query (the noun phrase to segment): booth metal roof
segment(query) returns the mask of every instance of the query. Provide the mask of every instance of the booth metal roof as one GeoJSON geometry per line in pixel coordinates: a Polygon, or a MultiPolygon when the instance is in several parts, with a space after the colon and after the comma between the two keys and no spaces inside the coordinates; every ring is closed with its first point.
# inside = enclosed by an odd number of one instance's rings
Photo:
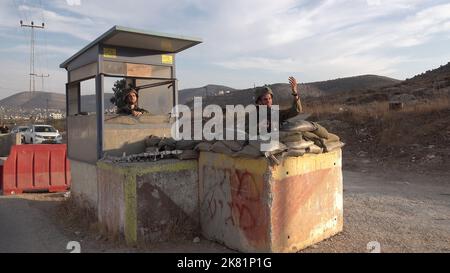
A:
{"type": "Polygon", "coordinates": [[[203,41],[199,38],[175,35],[163,33],[140,30],[119,26],[114,26],[106,32],[65,61],[60,66],[60,68],[66,68],[69,63],[97,44],[100,44],[112,46],[145,49],[159,51],[162,53],[177,53],[196,45],[203,41]]]}

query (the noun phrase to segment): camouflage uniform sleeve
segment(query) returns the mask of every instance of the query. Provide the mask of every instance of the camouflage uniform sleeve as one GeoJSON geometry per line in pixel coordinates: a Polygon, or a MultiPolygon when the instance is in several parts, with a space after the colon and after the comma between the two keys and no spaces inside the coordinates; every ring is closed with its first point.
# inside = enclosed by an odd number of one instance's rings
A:
{"type": "Polygon", "coordinates": [[[137,108],[136,111],[138,111],[142,113],[150,113],[148,111],[142,108],[137,108]]]}
{"type": "Polygon", "coordinates": [[[289,110],[281,111],[279,116],[280,122],[284,121],[299,114],[303,112],[300,96],[298,99],[293,98],[293,103],[290,109],[289,110]]]}
{"type": "Polygon", "coordinates": [[[130,115],[131,113],[131,109],[130,111],[129,107],[126,106],[118,108],[117,113],[118,114],[123,114],[130,115]]]}

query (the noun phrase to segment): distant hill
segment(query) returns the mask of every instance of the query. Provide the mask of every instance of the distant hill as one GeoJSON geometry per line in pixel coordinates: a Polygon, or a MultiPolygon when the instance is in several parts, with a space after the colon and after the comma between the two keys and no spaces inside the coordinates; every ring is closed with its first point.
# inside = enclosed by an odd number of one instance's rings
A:
{"type": "Polygon", "coordinates": [[[47,108],[47,103],[49,109],[65,109],[66,102],[65,101],[65,95],[56,93],[46,92],[23,92],[15,94],[0,101],[0,106],[11,108],[33,109],[36,108],[47,108]]]}
{"type": "Polygon", "coordinates": [[[408,79],[403,82],[403,86],[412,86],[426,88],[431,88],[438,89],[443,88],[450,87],[450,62],[445,65],[443,65],[438,68],[431,70],[425,72],[417,75],[410,79],[408,79]]]}
{"type": "Polygon", "coordinates": [[[192,97],[200,97],[215,96],[220,94],[223,93],[236,91],[237,90],[230,87],[219,85],[205,85],[207,86],[196,88],[192,88],[179,90],[178,95],[178,100],[179,104],[186,104],[194,98],[192,97]]]}
{"type": "Polygon", "coordinates": [[[370,89],[374,89],[387,86],[390,86],[402,82],[399,80],[387,77],[374,75],[360,75],[362,76],[357,76],[337,79],[325,81],[308,83],[307,85],[312,86],[316,88],[326,94],[356,90],[370,89]]]}
{"type": "MultiPolygon", "coordinates": [[[[404,81],[400,81],[391,85],[366,87],[367,88],[357,88],[342,92],[330,93],[325,100],[332,101],[336,104],[342,104],[359,105],[373,102],[392,101],[400,101],[404,102],[413,101],[427,100],[439,97],[445,98],[450,96],[450,62],[438,68],[429,70],[404,81]]],[[[323,99],[312,99],[307,102],[308,104],[315,103],[320,104],[323,99]]]]}
{"type": "MultiPolygon", "coordinates": [[[[45,108],[52,109],[65,110],[66,105],[65,96],[66,95],[58,93],[44,92],[37,91],[35,92],[23,92],[15,94],[4,99],[0,101],[0,106],[7,108],[12,108],[26,110],[32,110],[36,108],[47,109],[45,108]]],[[[82,111],[86,111],[90,112],[95,111],[95,95],[86,95],[81,97],[82,111]]],[[[104,98],[105,108],[113,106],[110,102],[110,98],[114,95],[111,93],[105,93],[105,100],[104,98]]]]}
{"type": "MultiPolygon", "coordinates": [[[[360,91],[370,89],[376,89],[394,86],[405,83],[391,78],[373,75],[364,75],[353,77],[336,79],[327,81],[299,84],[300,94],[302,98],[313,98],[331,94],[337,94],[343,92],[348,92],[356,90],[360,91]]],[[[243,89],[235,89],[227,86],[217,85],[207,85],[203,87],[178,90],[179,104],[192,105],[192,99],[196,96],[204,97],[204,105],[209,104],[229,105],[241,104],[246,105],[254,103],[254,97],[253,88],[243,89]]],[[[65,110],[65,94],[45,92],[22,92],[0,100],[0,106],[11,108],[17,108],[25,110],[31,110],[35,108],[47,109],[47,103],[49,109],[54,109],[65,110]]],[[[290,106],[292,96],[289,84],[285,83],[278,83],[270,85],[275,94],[274,99],[274,103],[279,104],[282,109],[290,106]]],[[[95,111],[95,95],[82,96],[82,111],[90,112],[95,111]]],[[[111,93],[105,93],[105,108],[113,107],[109,99],[114,95],[111,93]]],[[[408,81],[414,82],[418,79],[412,79],[408,81]]]]}
{"type": "MultiPolygon", "coordinates": [[[[303,98],[314,98],[332,94],[337,94],[343,92],[355,90],[363,90],[373,88],[379,88],[399,83],[402,81],[386,77],[373,75],[362,75],[353,77],[343,78],[326,81],[299,84],[300,96],[303,98]]],[[[253,88],[238,90],[226,87],[232,91],[228,94],[217,95],[219,94],[205,96],[206,87],[199,88],[180,90],[180,97],[183,93],[183,101],[192,108],[192,98],[195,96],[203,97],[203,104],[217,104],[221,106],[240,104],[247,105],[255,102],[253,88]]],[[[274,93],[274,104],[280,105],[280,109],[285,109],[291,106],[292,100],[290,84],[284,83],[278,83],[270,85],[274,93]]]]}

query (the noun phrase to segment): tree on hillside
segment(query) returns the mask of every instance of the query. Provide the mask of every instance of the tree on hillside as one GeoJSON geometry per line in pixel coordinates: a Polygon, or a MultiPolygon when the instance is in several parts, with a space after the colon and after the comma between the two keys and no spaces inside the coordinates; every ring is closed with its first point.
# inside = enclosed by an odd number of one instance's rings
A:
{"type": "Polygon", "coordinates": [[[117,107],[118,108],[124,107],[126,103],[125,102],[123,99],[123,97],[127,88],[126,87],[126,79],[120,79],[115,82],[113,87],[112,89],[114,93],[114,96],[110,98],[111,103],[115,104],[117,107]]]}

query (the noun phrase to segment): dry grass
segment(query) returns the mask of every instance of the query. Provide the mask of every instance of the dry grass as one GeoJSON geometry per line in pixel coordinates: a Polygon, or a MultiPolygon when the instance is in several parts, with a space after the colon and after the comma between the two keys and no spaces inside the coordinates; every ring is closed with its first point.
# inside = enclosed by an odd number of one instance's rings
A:
{"type": "Polygon", "coordinates": [[[430,113],[434,113],[450,109],[450,100],[448,96],[437,98],[432,100],[424,101],[413,104],[405,105],[403,109],[394,111],[395,110],[389,110],[389,102],[377,102],[361,105],[356,105],[328,104],[316,104],[306,107],[306,112],[312,113],[315,118],[320,119],[328,118],[330,116],[337,116],[346,121],[356,124],[361,124],[368,121],[375,120],[394,120],[398,117],[408,114],[421,115],[430,113]]]}
{"type": "Polygon", "coordinates": [[[116,233],[109,232],[105,226],[99,223],[96,214],[96,210],[92,208],[87,204],[81,204],[76,201],[73,197],[71,197],[60,205],[57,212],[58,221],[64,225],[66,229],[73,232],[76,231],[81,232],[85,234],[92,234],[99,237],[99,238],[106,239],[110,242],[119,243],[122,241],[122,238],[116,233]]]}
{"type": "Polygon", "coordinates": [[[322,121],[339,121],[335,127],[330,129],[341,137],[346,144],[346,150],[356,155],[362,151],[367,152],[371,157],[380,158],[400,158],[404,156],[406,161],[414,157],[419,158],[431,153],[445,160],[449,159],[450,135],[450,100],[447,96],[408,105],[399,110],[389,110],[389,102],[376,102],[368,104],[354,106],[331,104],[315,105],[308,107],[307,111],[312,112],[311,120],[322,121]],[[427,147],[435,147],[435,150],[431,150],[427,147]]]}

